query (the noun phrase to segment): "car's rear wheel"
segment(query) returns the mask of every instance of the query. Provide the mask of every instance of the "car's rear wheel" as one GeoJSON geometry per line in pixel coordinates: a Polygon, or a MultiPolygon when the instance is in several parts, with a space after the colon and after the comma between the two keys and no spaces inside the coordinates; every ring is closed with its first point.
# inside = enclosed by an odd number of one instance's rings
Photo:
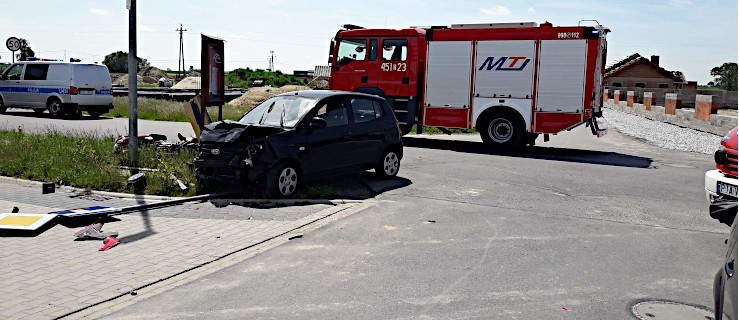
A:
{"type": "Polygon", "coordinates": [[[390,149],[384,152],[380,160],[375,167],[375,170],[380,177],[385,178],[391,178],[396,177],[400,168],[400,158],[395,150],[390,149]]]}
{"type": "Polygon", "coordinates": [[[48,109],[51,116],[58,117],[62,115],[63,113],[62,105],[60,100],[56,98],[50,98],[47,102],[47,109],[48,109]]]}
{"type": "Polygon", "coordinates": [[[300,174],[296,165],[289,163],[282,163],[272,168],[269,173],[267,179],[267,190],[269,198],[286,198],[295,194],[300,182],[300,174]]]}

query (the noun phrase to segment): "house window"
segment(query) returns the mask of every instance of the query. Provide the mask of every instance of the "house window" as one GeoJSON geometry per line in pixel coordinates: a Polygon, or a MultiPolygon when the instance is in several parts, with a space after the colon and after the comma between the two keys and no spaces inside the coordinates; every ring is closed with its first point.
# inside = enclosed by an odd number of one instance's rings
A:
{"type": "Polygon", "coordinates": [[[669,84],[665,83],[659,83],[658,86],[658,88],[665,88],[665,89],[669,88],[669,84]]]}
{"type": "Polygon", "coordinates": [[[622,85],[622,83],[620,82],[613,82],[612,85],[614,87],[621,87],[622,85]]]}
{"type": "Polygon", "coordinates": [[[636,82],[635,85],[635,87],[640,88],[645,88],[645,83],[640,82],[636,82]]]}

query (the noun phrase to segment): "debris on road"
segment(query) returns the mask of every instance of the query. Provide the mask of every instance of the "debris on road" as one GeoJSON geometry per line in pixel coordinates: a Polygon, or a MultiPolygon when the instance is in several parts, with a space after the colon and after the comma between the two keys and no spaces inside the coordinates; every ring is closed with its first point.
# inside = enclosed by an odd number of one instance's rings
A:
{"type": "Polygon", "coordinates": [[[77,239],[82,240],[96,239],[97,240],[104,240],[110,237],[117,237],[119,232],[103,232],[102,228],[104,224],[104,218],[102,217],[96,220],[96,222],[76,232],[74,235],[77,239]]]}
{"type": "Polygon", "coordinates": [[[4,229],[7,230],[15,230],[34,231],[43,226],[56,217],[56,215],[23,213],[15,212],[13,213],[0,213],[0,230],[4,229]]]}
{"type": "Polygon", "coordinates": [[[111,248],[119,244],[120,243],[115,236],[111,236],[106,238],[103,241],[104,245],[98,250],[101,251],[106,251],[111,248]]]}

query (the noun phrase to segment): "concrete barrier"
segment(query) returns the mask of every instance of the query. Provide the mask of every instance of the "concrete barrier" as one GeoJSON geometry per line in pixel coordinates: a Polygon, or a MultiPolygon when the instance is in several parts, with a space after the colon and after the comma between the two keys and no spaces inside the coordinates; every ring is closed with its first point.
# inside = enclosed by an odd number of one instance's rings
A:
{"type": "Polygon", "coordinates": [[[614,94],[613,103],[617,105],[621,104],[620,103],[621,97],[621,91],[619,90],[614,90],[614,94]]]}
{"type": "Polygon", "coordinates": [[[733,117],[724,115],[710,114],[710,119],[707,121],[697,119],[693,110],[689,109],[675,109],[675,114],[667,114],[667,107],[652,105],[650,110],[646,110],[645,105],[641,104],[634,104],[634,107],[627,107],[623,105],[614,103],[612,99],[608,103],[604,103],[604,107],[639,116],[653,120],[672,124],[683,127],[723,136],[732,129],[737,126],[737,117],[733,117]]]}
{"type": "Polygon", "coordinates": [[[643,103],[645,110],[650,111],[652,110],[652,106],[657,104],[656,103],[656,97],[653,97],[654,93],[650,92],[644,92],[643,95],[644,93],[643,103]]]}

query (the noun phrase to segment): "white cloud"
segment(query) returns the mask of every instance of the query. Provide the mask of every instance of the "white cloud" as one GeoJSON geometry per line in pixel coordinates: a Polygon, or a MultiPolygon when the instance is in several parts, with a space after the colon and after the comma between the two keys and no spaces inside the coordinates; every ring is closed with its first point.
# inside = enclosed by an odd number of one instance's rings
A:
{"type": "Polygon", "coordinates": [[[110,13],[111,12],[106,9],[94,8],[89,8],[89,12],[94,15],[99,16],[108,16],[110,13]]]}
{"type": "Polygon", "coordinates": [[[533,7],[529,7],[527,11],[527,12],[532,14],[536,13],[535,9],[533,7]]]}
{"type": "Polygon", "coordinates": [[[137,29],[140,31],[149,32],[154,31],[151,28],[139,22],[137,24],[137,29]]]}
{"type": "Polygon", "coordinates": [[[672,7],[683,9],[688,7],[692,5],[692,0],[670,0],[669,3],[672,7]]]}
{"type": "Polygon", "coordinates": [[[481,12],[487,15],[497,17],[509,16],[511,14],[511,10],[509,8],[499,5],[493,7],[484,9],[480,9],[481,12]]]}

